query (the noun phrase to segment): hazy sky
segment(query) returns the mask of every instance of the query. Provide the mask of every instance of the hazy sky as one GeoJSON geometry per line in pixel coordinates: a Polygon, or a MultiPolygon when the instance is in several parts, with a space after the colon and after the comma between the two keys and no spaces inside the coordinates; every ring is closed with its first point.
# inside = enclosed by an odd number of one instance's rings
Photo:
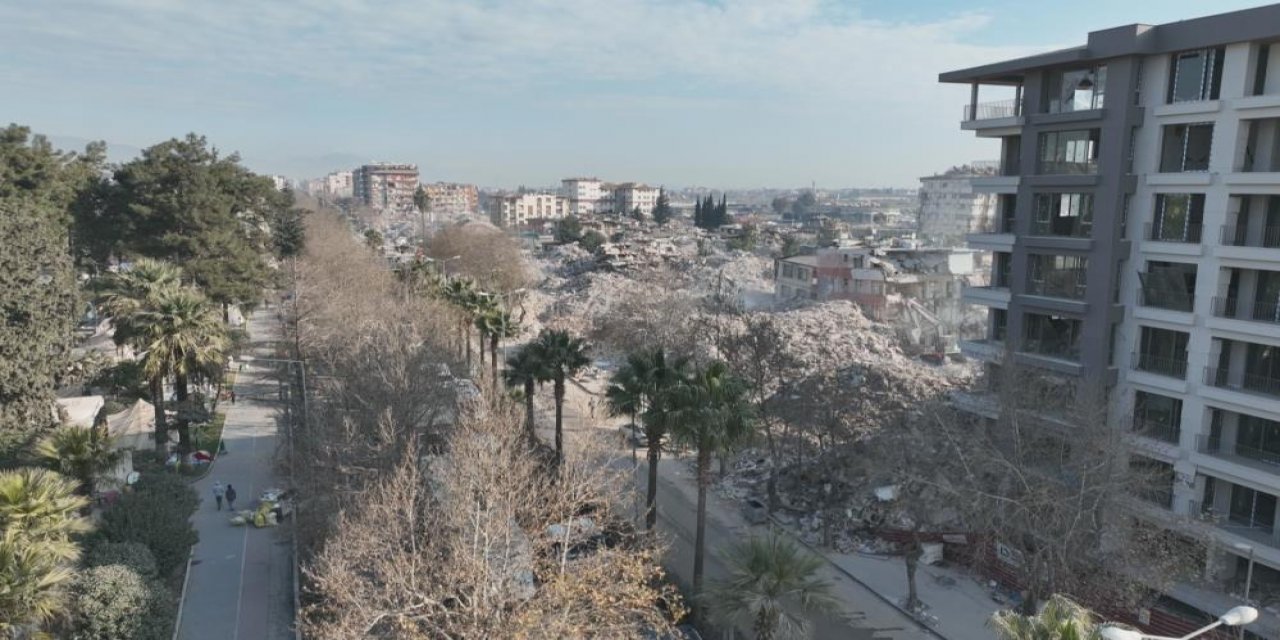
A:
{"type": "Polygon", "coordinates": [[[416,161],[425,180],[458,180],[492,186],[547,185],[574,173],[671,185],[744,186],[914,186],[916,177],[970,160],[996,157],[996,145],[957,128],[968,87],[936,83],[939,72],[1085,42],[1087,31],[1136,22],[1161,23],[1257,5],[1252,2],[1074,0],[1065,4],[1013,0],[885,0],[828,2],[819,0],[0,0],[0,120],[25,124],[43,133],[142,147],[191,131],[205,134],[223,151],[238,151],[252,169],[303,178],[368,160],[416,161]]]}

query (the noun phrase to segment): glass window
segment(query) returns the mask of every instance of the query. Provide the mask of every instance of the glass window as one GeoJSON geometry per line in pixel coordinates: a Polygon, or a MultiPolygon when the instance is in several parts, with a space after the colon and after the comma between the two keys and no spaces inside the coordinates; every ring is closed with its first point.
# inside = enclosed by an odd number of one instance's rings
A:
{"type": "Polygon", "coordinates": [[[1178,442],[1180,431],[1182,400],[1175,398],[1139,391],[1135,395],[1134,430],[1143,435],[1174,443],[1178,442]]]}
{"type": "Polygon", "coordinates": [[[1045,105],[1047,113],[1062,113],[1103,108],[1104,102],[1106,75],[1106,65],[1094,68],[1052,71],[1048,73],[1045,86],[1046,90],[1045,105]]]}
{"type": "Polygon", "coordinates": [[[1207,171],[1209,167],[1213,130],[1213,123],[1198,123],[1183,125],[1168,125],[1164,127],[1164,133],[1160,168],[1160,172],[1176,172],[1207,171]]]}
{"type": "Polygon", "coordinates": [[[1026,324],[1024,349],[1029,352],[1050,356],[1075,360],[1079,358],[1079,340],[1082,321],[1063,317],[1037,314],[1025,314],[1026,324]]]}
{"type": "Polygon", "coordinates": [[[1041,193],[1035,195],[1035,209],[1036,215],[1033,227],[1033,233],[1039,235],[1082,237],[1088,237],[1091,232],[1093,205],[1093,195],[1088,193],[1041,193]]]}
{"type": "Polygon", "coordinates": [[[1086,290],[1087,258],[1082,256],[1048,255],[1029,255],[1029,292],[1036,295],[1077,299],[1084,299],[1086,290]]]}
{"type": "Polygon", "coordinates": [[[1168,102],[1173,103],[1180,102],[1218,99],[1222,72],[1223,48],[1197,50],[1174,54],[1171,72],[1168,102]]]}
{"type": "Polygon", "coordinates": [[[1097,166],[1099,130],[1095,129],[1044,132],[1040,136],[1040,174],[1083,174],[1096,173],[1097,166]]]}
{"type": "Polygon", "coordinates": [[[1200,243],[1201,237],[1205,196],[1202,194],[1157,194],[1155,202],[1155,211],[1149,239],[1162,241],[1200,243]]]}

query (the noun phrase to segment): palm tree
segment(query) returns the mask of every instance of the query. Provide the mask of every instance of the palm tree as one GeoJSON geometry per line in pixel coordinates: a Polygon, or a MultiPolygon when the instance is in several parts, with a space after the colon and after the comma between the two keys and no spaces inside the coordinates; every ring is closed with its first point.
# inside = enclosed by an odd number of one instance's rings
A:
{"type": "MultiPolygon", "coordinates": [[[[163,411],[162,387],[164,379],[172,375],[175,381],[175,396],[179,404],[185,404],[189,397],[189,381],[217,377],[224,363],[228,340],[225,327],[216,309],[202,293],[191,287],[171,287],[156,292],[147,308],[137,314],[139,344],[147,351],[142,362],[144,372],[152,382],[153,396],[156,401],[157,427],[157,449],[162,451],[167,438],[161,433],[159,416],[163,411]]],[[[178,422],[180,453],[184,455],[191,450],[189,417],[181,417],[178,422]]]]}
{"type": "Polygon", "coordinates": [[[37,444],[35,453],[47,462],[53,469],[78,480],[81,494],[92,497],[94,490],[94,482],[97,476],[114,468],[121,456],[114,448],[114,439],[106,432],[105,428],[65,426],[58,429],[37,444]]]}
{"type": "Polygon", "coordinates": [[[610,387],[606,391],[606,398],[612,415],[628,414],[631,418],[633,437],[633,463],[635,455],[634,439],[636,414],[641,414],[645,429],[648,467],[648,481],[646,503],[646,528],[652,530],[656,522],[656,511],[658,468],[663,442],[668,432],[669,414],[667,392],[685,379],[689,362],[685,357],[669,358],[662,347],[628,355],[626,362],[613,376],[610,387]]]}
{"type": "Polygon", "coordinates": [[[495,307],[483,316],[489,341],[491,373],[496,388],[498,379],[498,352],[501,340],[518,337],[520,330],[519,322],[507,311],[495,307]]]}
{"type": "Polygon", "coordinates": [[[461,317],[460,328],[459,358],[465,349],[467,361],[469,368],[471,360],[470,346],[469,315],[467,307],[474,293],[474,286],[471,281],[461,278],[455,278],[447,281],[442,290],[443,298],[457,309],[461,317]]]}
{"type": "Polygon", "coordinates": [[[998,612],[992,616],[988,622],[1001,640],[1098,640],[1101,636],[1101,631],[1091,612],[1063,595],[1054,595],[1047,601],[1038,615],[1026,615],[1009,610],[998,612]]]}
{"type": "Polygon", "coordinates": [[[134,262],[129,270],[110,275],[102,281],[98,300],[104,314],[111,319],[114,331],[113,339],[117,345],[132,344],[137,334],[134,322],[138,314],[157,291],[181,285],[181,269],[169,262],[147,258],[141,258],[134,262]]]}
{"type": "Polygon", "coordinates": [[[0,637],[7,638],[40,637],[38,630],[40,626],[63,615],[66,611],[68,595],[67,588],[75,575],[72,565],[50,554],[42,545],[30,543],[9,532],[4,532],[0,537],[0,637]]]}
{"type": "MultiPolygon", "coordinates": [[[[490,293],[478,290],[474,290],[466,302],[465,309],[469,322],[477,328],[477,344],[480,357],[480,362],[482,369],[484,364],[488,337],[487,331],[489,327],[486,317],[499,310],[496,299],[490,293]]],[[[470,352],[470,343],[467,348],[470,352]]]]}
{"type": "Polygon", "coordinates": [[[701,594],[705,554],[707,491],[712,479],[711,464],[713,454],[744,442],[750,435],[752,426],[746,385],[732,373],[724,362],[715,361],[690,376],[687,381],[676,386],[664,396],[669,414],[669,427],[674,440],[695,449],[698,488],[693,585],[695,594],[701,594]]]}
{"type": "Polygon", "coordinates": [[[550,379],[539,350],[538,342],[531,342],[509,357],[504,377],[506,384],[511,387],[523,387],[526,415],[525,426],[531,443],[537,443],[535,426],[534,397],[536,385],[540,382],[550,379]]]}
{"type": "Polygon", "coordinates": [[[574,375],[590,363],[587,353],[587,344],[580,338],[572,337],[567,331],[544,329],[537,338],[538,354],[546,371],[553,384],[555,408],[555,444],[557,465],[563,462],[563,405],[566,389],[565,384],[566,378],[574,375]]]}
{"type": "Polygon", "coordinates": [[[722,556],[730,569],[727,577],[711,585],[703,599],[710,617],[723,625],[735,628],[750,627],[756,640],[782,640],[808,638],[808,624],[805,615],[835,610],[837,601],[833,596],[831,583],[815,575],[824,562],[814,556],[803,552],[794,544],[773,532],[764,538],[754,537],[733,543],[722,556]]]}
{"type": "Polygon", "coordinates": [[[20,542],[38,544],[42,552],[60,561],[73,562],[79,557],[79,549],[72,536],[89,531],[89,522],[78,514],[88,503],[88,499],[76,494],[77,482],[56,472],[40,468],[24,467],[12,470],[0,472],[0,531],[16,537],[20,542]]]}

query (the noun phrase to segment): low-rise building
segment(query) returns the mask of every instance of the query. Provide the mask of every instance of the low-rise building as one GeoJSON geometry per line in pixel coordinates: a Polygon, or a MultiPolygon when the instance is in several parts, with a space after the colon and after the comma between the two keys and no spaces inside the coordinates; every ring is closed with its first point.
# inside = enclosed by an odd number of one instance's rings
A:
{"type": "Polygon", "coordinates": [[[999,162],[977,162],[959,167],[953,167],[942,174],[920,178],[919,207],[917,230],[922,239],[939,246],[965,246],[967,234],[988,232],[995,221],[997,194],[979,190],[975,192],[973,185],[975,178],[995,175],[999,162]]]}
{"type": "Polygon", "coordinates": [[[606,188],[606,183],[595,177],[574,177],[561,180],[560,196],[568,201],[569,213],[576,216],[581,217],[612,211],[613,207],[613,194],[606,188]]]}
{"type": "Polygon", "coordinates": [[[351,198],[353,195],[353,171],[336,171],[328,174],[323,180],[323,194],[335,198],[351,198]]]}
{"type": "Polygon", "coordinates": [[[659,195],[659,189],[640,183],[629,182],[613,185],[612,189],[613,203],[612,210],[618,214],[627,215],[638,209],[642,215],[651,216],[659,195]]]}
{"type": "Polygon", "coordinates": [[[489,216],[492,223],[497,226],[507,228],[522,228],[537,220],[558,220],[571,215],[570,201],[558,195],[547,193],[525,193],[512,195],[500,195],[489,198],[489,216]]]}

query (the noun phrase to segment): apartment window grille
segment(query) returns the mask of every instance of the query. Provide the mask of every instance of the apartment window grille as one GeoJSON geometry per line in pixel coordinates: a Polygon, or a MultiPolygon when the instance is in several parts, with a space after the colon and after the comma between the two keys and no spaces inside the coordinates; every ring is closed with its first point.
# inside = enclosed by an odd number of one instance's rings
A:
{"type": "Polygon", "coordinates": [[[1087,237],[1091,235],[1094,198],[1091,193],[1040,193],[1035,195],[1035,210],[1036,214],[1033,234],[1040,235],[1079,237],[1087,237]]]}
{"type": "Polygon", "coordinates": [[[1030,265],[1029,286],[1030,294],[1072,299],[1084,299],[1086,290],[1087,258],[1082,256],[1052,255],[1030,255],[1029,259],[1030,265]]]}
{"type": "Polygon", "coordinates": [[[1220,47],[1185,52],[1174,54],[1169,86],[1168,101],[1170,103],[1218,99],[1221,81],[1224,49],[1220,47]]]}

